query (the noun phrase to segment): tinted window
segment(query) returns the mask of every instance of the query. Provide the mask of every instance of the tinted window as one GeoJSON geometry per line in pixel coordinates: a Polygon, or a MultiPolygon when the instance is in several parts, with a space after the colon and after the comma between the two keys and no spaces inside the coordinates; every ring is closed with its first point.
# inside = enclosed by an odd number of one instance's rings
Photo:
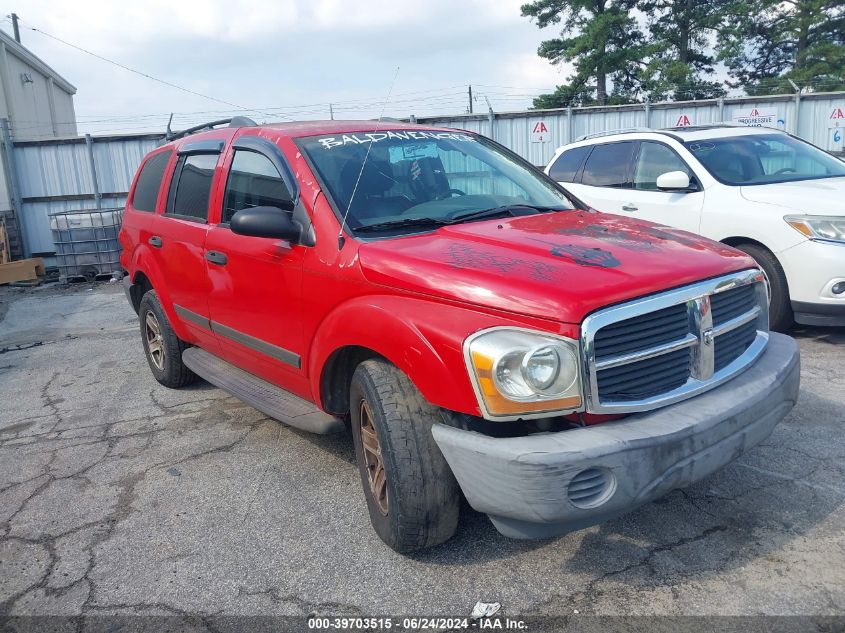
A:
{"type": "Polygon", "coordinates": [[[148,159],[142,169],[138,179],[133,197],[132,206],[135,210],[155,212],[157,199],[164,171],[173,152],[167,151],[156,154],[148,159]]]}
{"type": "Polygon", "coordinates": [[[231,166],[227,183],[222,221],[227,224],[233,215],[241,209],[262,206],[285,208],[291,199],[291,195],[276,168],[266,156],[250,151],[236,151],[231,166]]]}
{"type": "Polygon", "coordinates": [[[587,185],[606,187],[624,187],[629,186],[628,178],[629,170],[633,156],[634,142],[627,141],[625,142],[596,145],[587,160],[584,169],[582,184],[587,185]]]}
{"type": "Polygon", "coordinates": [[[656,179],[664,173],[675,171],[681,171],[687,174],[692,181],[693,175],[680,157],[670,148],[663,144],[652,142],[642,142],[634,173],[633,182],[635,189],[657,191],[656,179]]]}
{"type": "Polygon", "coordinates": [[[574,182],[577,173],[591,149],[591,145],[568,150],[561,154],[551,167],[549,173],[550,177],[554,180],[560,182],[574,182]]]}
{"type": "Polygon", "coordinates": [[[218,158],[218,154],[193,154],[181,160],[181,172],[177,166],[177,176],[171,186],[171,194],[168,203],[168,214],[184,216],[207,220],[210,191],[215,168],[218,158]],[[174,193],[173,189],[174,184],[176,188],[174,193]]]}

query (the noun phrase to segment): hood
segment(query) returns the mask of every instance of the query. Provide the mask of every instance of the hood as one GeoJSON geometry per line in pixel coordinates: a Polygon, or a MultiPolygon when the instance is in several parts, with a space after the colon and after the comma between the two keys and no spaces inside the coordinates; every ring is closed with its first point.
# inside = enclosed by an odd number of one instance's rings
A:
{"type": "Polygon", "coordinates": [[[444,227],[428,234],[364,243],[359,252],[363,273],[371,282],[400,289],[562,322],[579,323],[585,315],[601,307],[754,266],[754,261],[739,251],[693,234],[646,222],[608,214],[573,211],[476,222],[444,227]]]}
{"type": "Polygon", "coordinates": [[[832,215],[841,216],[845,215],[845,206],[843,202],[845,198],[845,177],[836,177],[774,184],[740,187],[741,195],[747,200],[775,205],[783,207],[791,213],[813,215],[832,215]]]}

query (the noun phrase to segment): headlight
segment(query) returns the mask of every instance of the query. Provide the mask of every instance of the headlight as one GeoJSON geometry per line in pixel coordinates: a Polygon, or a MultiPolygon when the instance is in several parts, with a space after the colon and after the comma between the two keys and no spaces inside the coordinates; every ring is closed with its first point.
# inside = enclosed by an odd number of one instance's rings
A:
{"type": "Polygon", "coordinates": [[[788,224],[810,239],[837,242],[845,242],[845,217],[829,216],[785,216],[784,219],[788,224]]]}
{"type": "Polygon", "coordinates": [[[490,419],[505,418],[511,419],[527,415],[533,417],[543,413],[573,411],[582,406],[578,346],[575,340],[513,328],[495,328],[475,334],[467,339],[464,345],[466,362],[485,417],[490,419]]]}

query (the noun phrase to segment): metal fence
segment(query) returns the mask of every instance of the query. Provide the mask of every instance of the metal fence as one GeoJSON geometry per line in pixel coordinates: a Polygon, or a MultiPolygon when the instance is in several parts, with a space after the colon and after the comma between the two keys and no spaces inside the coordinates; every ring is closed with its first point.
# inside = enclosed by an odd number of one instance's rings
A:
{"type": "Polygon", "coordinates": [[[470,130],[493,138],[536,165],[544,166],[552,156],[556,148],[587,134],[615,129],[646,127],[658,128],[707,124],[727,121],[778,128],[796,135],[830,152],[845,153],[845,92],[800,95],[730,98],[725,99],[600,107],[575,108],[467,115],[411,118],[419,123],[470,130]]]}
{"type": "MultiPolygon", "coordinates": [[[[538,166],[546,164],[556,148],[585,134],[613,129],[637,127],[668,127],[732,121],[775,127],[793,133],[826,150],[838,153],[845,152],[845,92],[788,96],[749,97],[712,100],[467,115],[415,118],[417,122],[474,131],[493,138],[538,166]]],[[[48,215],[57,211],[121,207],[124,203],[133,177],[144,155],[163,141],[163,135],[151,134],[12,142],[8,132],[8,121],[0,118],[0,130],[3,134],[5,180],[9,200],[6,207],[13,210],[22,234],[26,255],[54,253],[48,215]]]]}

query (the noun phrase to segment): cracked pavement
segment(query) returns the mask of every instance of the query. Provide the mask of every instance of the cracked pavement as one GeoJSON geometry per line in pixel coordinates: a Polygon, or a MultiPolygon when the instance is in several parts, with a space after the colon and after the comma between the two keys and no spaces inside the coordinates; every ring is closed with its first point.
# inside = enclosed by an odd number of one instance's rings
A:
{"type": "Polygon", "coordinates": [[[149,615],[466,615],[478,600],[502,602],[504,614],[744,615],[767,614],[842,615],[845,605],[845,330],[806,329],[795,331],[802,350],[802,390],[797,407],[767,441],[710,478],[606,524],[547,541],[522,542],[501,538],[486,518],[464,507],[458,535],[444,546],[406,558],[385,547],[370,527],[349,436],[313,436],[285,427],[204,382],[176,392],[156,384],[143,357],[136,318],[118,286],[101,285],[89,291],[17,293],[0,330],[0,615],[144,614],[149,615]]]}

